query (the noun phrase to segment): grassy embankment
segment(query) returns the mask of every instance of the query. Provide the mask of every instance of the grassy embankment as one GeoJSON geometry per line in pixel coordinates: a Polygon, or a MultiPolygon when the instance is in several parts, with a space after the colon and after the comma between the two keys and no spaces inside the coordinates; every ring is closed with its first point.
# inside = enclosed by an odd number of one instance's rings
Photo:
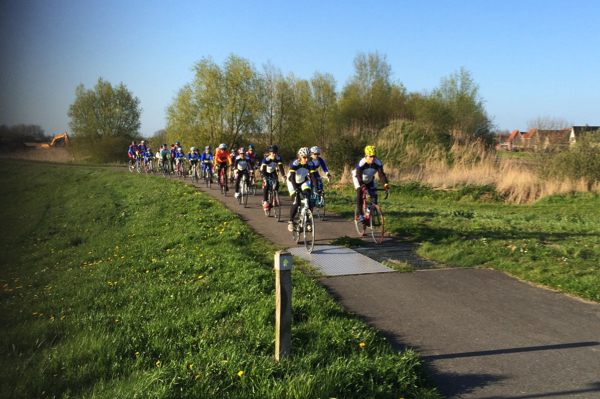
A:
{"type": "Polygon", "coordinates": [[[0,398],[88,397],[101,398],[141,397],[145,398],[208,397],[248,398],[323,398],[327,397],[364,398],[439,398],[424,377],[416,352],[395,353],[387,341],[333,301],[321,286],[300,272],[294,270],[293,332],[292,357],[279,363],[274,361],[274,295],[273,248],[218,202],[183,183],[149,176],[81,167],[0,164],[3,231],[1,267],[0,315],[3,332],[0,341],[0,398]]]}
{"type": "MultiPolygon", "coordinates": [[[[492,267],[528,281],[540,284],[600,303],[600,196],[594,193],[578,194],[563,194],[546,197],[531,205],[506,204],[496,194],[492,187],[464,188],[449,191],[435,190],[414,184],[392,185],[392,195],[388,200],[380,201],[386,220],[386,230],[391,233],[423,244],[418,251],[421,256],[457,266],[472,267],[492,267]]],[[[354,206],[355,190],[347,186],[340,189],[328,190],[328,208],[348,218],[354,218],[354,206]]]]}

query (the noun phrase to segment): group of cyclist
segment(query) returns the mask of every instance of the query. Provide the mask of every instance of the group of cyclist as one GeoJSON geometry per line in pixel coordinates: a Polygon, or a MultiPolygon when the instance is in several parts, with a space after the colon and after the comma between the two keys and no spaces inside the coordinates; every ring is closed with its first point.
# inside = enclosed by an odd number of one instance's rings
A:
{"type": "MultiPolygon", "coordinates": [[[[297,158],[293,160],[286,177],[283,166],[283,161],[278,154],[280,148],[276,145],[270,145],[262,161],[258,162],[257,154],[253,145],[249,145],[247,150],[243,147],[229,151],[226,144],[220,144],[213,156],[211,146],[206,146],[201,154],[196,147],[192,147],[186,156],[178,140],[169,150],[167,144],[162,145],[155,155],[143,140],[138,146],[134,140],[127,151],[133,165],[139,159],[145,162],[153,158],[157,159],[164,165],[170,165],[172,171],[180,162],[187,161],[198,169],[198,164],[202,164],[202,175],[212,179],[214,165],[218,177],[222,173],[229,179],[224,179],[225,191],[229,190],[228,183],[235,182],[235,198],[239,197],[240,181],[244,175],[250,181],[254,179],[255,170],[258,168],[263,181],[263,209],[268,210],[267,196],[272,183],[276,192],[279,188],[279,180],[287,181],[287,186],[293,202],[289,215],[288,228],[291,232],[294,228],[293,221],[299,209],[301,196],[309,197],[314,190],[319,195],[323,189],[323,184],[319,169],[323,171],[326,178],[330,179],[331,175],[321,155],[320,147],[301,147],[297,153],[297,158]]],[[[364,188],[371,190],[376,189],[375,176],[377,174],[389,195],[389,185],[381,162],[376,156],[375,146],[365,146],[365,156],[358,163],[352,174],[353,182],[356,189],[356,208],[358,212],[357,218],[360,222],[364,221],[362,206],[362,196],[364,188]]]]}

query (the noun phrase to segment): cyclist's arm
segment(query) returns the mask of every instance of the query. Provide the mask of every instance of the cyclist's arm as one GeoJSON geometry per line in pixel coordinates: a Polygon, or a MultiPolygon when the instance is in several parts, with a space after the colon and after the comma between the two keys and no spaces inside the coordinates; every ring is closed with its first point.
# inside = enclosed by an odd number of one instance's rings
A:
{"type": "Polygon", "coordinates": [[[384,172],[383,167],[382,165],[378,170],[378,174],[381,181],[384,185],[385,186],[387,186],[388,182],[387,177],[384,172]]]}

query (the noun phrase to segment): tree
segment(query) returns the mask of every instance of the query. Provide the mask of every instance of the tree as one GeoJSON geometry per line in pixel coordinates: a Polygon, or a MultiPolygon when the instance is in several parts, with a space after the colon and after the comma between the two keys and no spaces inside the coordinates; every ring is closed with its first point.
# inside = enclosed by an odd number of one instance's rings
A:
{"type": "Polygon", "coordinates": [[[538,116],[538,117],[527,121],[527,129],[548,130],[557,130],[566,129],[570,128],[573,124],[565,119],[547,116],[538,116]]]}
{"type": "Polygon", "coordinates": [[[467,139],[472,137],[481,138],[493,145],[494,139],[492,133],[494,129],[492,121],[488,116],[483,104],[484,102],[479,93],[479,86],[475,84],[469,71],[462,67],[460,70],[441,80],[440,87],[434,90],[432,95],[446,105],[451,116],[450,130],[450,134],[456,138],[463,139],[467,139]]]}
{"type": "Polygon", "coordinates": [[[310,80],[311,94],[311,99],[309,109],[308,121],[312,135],[314,143],[321,147],[325,147],[332,139],[337,130],[337,114],[338,110],[337,103],[336,82],[333,75],[327,73],[323,74],[316,71],[310,80]]]}
{"type": "Polygon", "coordinates": [[[347,125],[357,124],[363,127],[373,128],[378,127],[388,122],[391,116],[390,101],[392,96],[391,67],[387,62],[385,55],[381,55],[377,52],[367,54],[359,52],[354,60],[355,73],[342,90],[340,105],[343,118],[347,125]]]}
{"type": "Polygon", "coordinates": [[[171,141],[177,140],[191,144],[200,142],[217,144],[222,141],[230,146],[240,144],[246,135],[262,130],[260,117],[264,106],[263,97],[263,83],[253,64],[243,58],[231,54],[221,68],[209,57],[205,57],[192,68],[195,73],[194,81],[181,89],[167,108],[167,128],[168,136],[171,141]]]}
{"type": "Polygon", "coordinates": [[[110,83],[99,78],[93,90],[86,90],[82,83],[76,89],[76,97],[74,103],[69,107],[68,115],[71,119],[69,126],[74,139],[83,139],[92,145],[106,138],[117,138],[130,139],[140,137],[140,115],[142,110],[139,106],[140,100],[132,94],[122,82],[114,88],[110,83]]]}

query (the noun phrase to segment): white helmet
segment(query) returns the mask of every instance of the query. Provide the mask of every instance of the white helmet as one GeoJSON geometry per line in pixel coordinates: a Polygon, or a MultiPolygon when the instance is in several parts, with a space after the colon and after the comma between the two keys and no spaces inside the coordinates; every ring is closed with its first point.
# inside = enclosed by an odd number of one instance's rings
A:
{"type": "Polygon", "coordinates": [[[319,147],[315,146],[310,149],[311,153],[318,154],[320,154],[320,150],[319,147]]]}
{"type": "Polygon", "coordinates": [[[307,147],[301,147],[298,152],[298,156],[303,157],[308,157],[310,154],[310,149],[307,147]]]}
{"type": "Polygon", "coordinates": [[[196,147],[191,147],[190,151],[193,151],[191,152],[196,151],[196,147]]]}
{"type": "Polygon", "coordinates": [[[227,149],[227,145],[224,143],[223,143],[219,145],[219,149],[227,149]]]}

